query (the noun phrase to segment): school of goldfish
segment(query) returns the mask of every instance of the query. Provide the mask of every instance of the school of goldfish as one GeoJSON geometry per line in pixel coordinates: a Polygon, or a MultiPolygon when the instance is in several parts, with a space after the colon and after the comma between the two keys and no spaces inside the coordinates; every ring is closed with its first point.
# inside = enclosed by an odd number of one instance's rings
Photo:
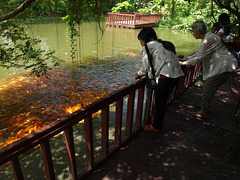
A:
{"type": "MultiPolygon", "coordinates": [[[[109,69],[109,64],[102,64],[99,71],[99,66],[79,70],[63,67],[56,68],[49,73],[49,78],[43,77],[38,78],[29,75],[29,72],[0,81],[0,148],[1,148],[45,126],[82,108],[118,89],[134,82],[134,71],[138,68],[135,61],[133,64],[127,65],[127,63],[118,63],[114,62],[109,69]],[[125,65],[128,67],[123,68],[125,65]]],[[[136,56],[135,52],[129,52],[128,56],[136,56]]],[[[98,112],[92,115],[95,116],[101,112],[98,112]]],[[[79,122],[84,124],[84,121],[79,122]]]]}

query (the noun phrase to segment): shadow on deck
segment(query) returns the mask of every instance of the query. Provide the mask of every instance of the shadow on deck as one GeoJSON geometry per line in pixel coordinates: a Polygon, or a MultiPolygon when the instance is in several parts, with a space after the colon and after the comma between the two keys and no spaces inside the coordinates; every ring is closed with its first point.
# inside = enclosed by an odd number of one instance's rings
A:
{"type": "Polygon", "coordinates": [[[240,179],[240,164],[239,159],[228,161],[230,157],[231,149],[226,145],[230,143],[227,136],[236,130],[236,123],[233,115],[237,102],[229,87],[229,82],[226,82],[217,92],[213,100],[213,112],[209,113],[207,120],[198,120],[190,117],[188,112],[196,111],[200,105],[201,99],[201,88],[193,86],[188,89],[178,100],[170,104],[166,114],[164,131],[161,133],[147,133],[141,130],[129,141],[124,144],[122,148],[114,153],[91,173],[91,174],[84,178],[88,180],[107,179],[118,179],[127,180],[132,179],[136,180],[165,179],[228,179],[235,180],[240,179]]]}

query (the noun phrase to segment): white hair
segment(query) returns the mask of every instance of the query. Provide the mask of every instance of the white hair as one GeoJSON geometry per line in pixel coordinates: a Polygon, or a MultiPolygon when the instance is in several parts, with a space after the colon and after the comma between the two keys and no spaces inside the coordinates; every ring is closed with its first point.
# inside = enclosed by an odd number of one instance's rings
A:
{"type": "Polygon", "coordinates": [[[207,32],[207,27],[205,23],[204,24],[203,20],[199,19],[195,21],[192,25],[192,30],[196,31],[194,32],[199,32],[200,34],[205,35],[207,32]]]}

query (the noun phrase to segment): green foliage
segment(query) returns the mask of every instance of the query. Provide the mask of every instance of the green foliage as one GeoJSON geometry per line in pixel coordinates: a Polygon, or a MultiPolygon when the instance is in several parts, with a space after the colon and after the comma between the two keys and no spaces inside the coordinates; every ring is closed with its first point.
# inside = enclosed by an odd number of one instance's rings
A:
{"type": "MultiPolygon", "coordinates": [[[[179,0],[177,0],[175,6],[175,11],[177,16],[186,17],[187,17],[192,13],[191,8],[195,8],[197,9],[193,11],[195,11],[199,10],[196,4],[195,5],[195,2],[193,6],[191,2],[190,5],[187,1],[179,0]]],[[[171,7],[171,6],[172,5],[168,4],[170,7],[168,9],[172,8],[171,7]]]]}
{"type": "Polygon", "coordinates": [[[77,49],[76,38],[79,34],[75,27],[77,23],[77,22],[72,19],[72,16],[68,15],[62,19],[67,22],[68,26],[67,32],[68,30],[68,36],[70,39],[70,43],[71,51],[70,49],[71,55],[70,55],[72,59],[72,61],[73,61],[76,55],[77,51],[77,49]]]}
{"type": "Polygon", "coordinates": [[[130,0],[126,0],[128,1],[124,1],[121,3],[117,3],[116,7],[113,7],[112,10],[113,13],[128,12],[132,12],[134,11],[134,7],[130,2],[130,0]]]}
{"type": "Polygon", "coordinates": [[[67,11],[67,15],[62,19],[66,22],[67,22],[68,28],[68,36],[70,39],[71,45],[70,43],[71,49],[71,56],[73,62],[75,58],[77,51],[77,43],[76,39],[79,34],[79,33],[76,28],[78,24],[79,24],[83,21],[90,21],[94,20],[95,21],[100,22],[102,15],[104,15],[108,12],[109,12],[108,8],[108,4],[112,4],[110,0],[75,0],[70,2],[66,4],[67,11]]]}
{"type": "Polygon", "coordinates": [[[147,14],[150,13],[157,13],[155,14],[162,12],[163,12],[162,8],[164,1],[165,0],[153,0],[149,2],[148,2],[145,7],[138,9],[138,12],[147,14]]]}
{"type": "MultiPolygon", "coordinates": [[[[177,18],[171,19],[167,16],[165,19],[161,19],[158,23],[157,21],[158,26],[170,27],[174,29],[186,30],[190,30],[191,28],[192,23],[197,19],[202,19],[207,25],[209,29],[210,30],[211,30],[213,25],[217,20],[218,22],[218,16],[222,13],[228,11],[221,9],[219,9],[217,5],[213,3],[213,7],[214,11],[212,13],[211,8],[211,3],[207,2],[197,1],[192,2],[189,4],[186,2],[182,0],[177,0],[176,2],[175,9],[176,13],[176,17],[177,18]]],[[[165,6],[167,7],[165,12],[170,13],[169,10],[169,6],[165,6]]]]}
{"type": "MultiPolygon", "coordinates": [[[[2,61],[1,66],[8,68],[11,67],[31,69],[32,73],[38,76],[47,75],[47,71],[51,69],[47,62],[52,61],[53,65],[58,65],[59,60],[54,55],[54,51],[47,51],[35,48],[39,46],[40,40],[34,39],[27,37],[24,27],[19,24],[21,24],[38,22],[38,20],[46,22],[53,19],[64,16],[63,20],[67,21],[68,27],[69,37],[71,44],[71,58],[74,60],[77,51],[76,38],[79,34],[75,27],[83,21],[88,21],[93,20],[99,22],[102,16],[108,12],[109,7],[113,2],[109,0],[73,0],[69,1],[65,0],[35,0],[30,7],[26,9],[19,14],[14,16],[10,21],[1,22],[0,37],[3,41],[0,42],[0,61],[2,61]]],[[[9,13],[17,8],[24,1],[14,0],[0,0],[0,15],[9,13]]]]}
{"type": "MultiPolygon", "coordinates": [[[[157,24],[162,27],[169,27],[177,29],[185,30],[189,30],[192,23],[197,19],[203,19],[207,25],[210,31],[213,24],[218,21],[218,16],[223,12],[227,13],[231,15],[231,21],[233,25],[232,29],[232,33],[238,34],[240,17],[238,12],[238,16],[230,11],[226,9],[219,7],[216,3],[212,3],[212,1],[206,0],[196,0],[192,1],[180,0],[153,0],[149,1],[144,1],[143,6],[137,10],[138,12],[145,13],[156,13],[154,14],[160,13],[164,16],[157,24]],[[173,7],[173,2],[175,3],[173,7]],[[174,16],[171,14],[174,13],[174,16]]],[[[240,8],[238,0],[231,0],[233,1],[225,0],[220,0],[223,4],[236,9],[237,7],[240,8]]]]}
{"type": "MultiPolygon", "coordinates": [[[[29,37],[26,32],[27,26],[24,25],[35,17],[44,16],[49,16],[50,14],[54,14],[54,6],[55,0],[48,0],[44,1],[36,0],[30,8],[26,9],[19,14],[15,16],[11,20],[7,20],[0,23],[0,66],[8,68],[12,67],[25,69],[30,70],[32,75],[41,76],[47,76],[47,71],[51,70],[51,66],[57,66],[62,61],[54,55],[56,51],[52,50],[47,51],[40,48],[39,49],[41,41],[38,39],[29,37]]],[[[0,0],[1,10],[1,14],[6,14],[12,11],[18,7],[22,3],[17,0],[0,0]]],[[[61,0],[57,3],[62,3],[65,1],[61,0]]]]}
{"type": "Polygon", "coordinates": [[[70,39],[70,43],[71,51],[70,49],[72,61],[74,61],[75,58],[77,53],[77,41],[76,39],[79,34],[79,33],[76,28],[78,24],[79,24],[83,21],[90,21],[92,20],[100,22],[100,16],[101,14],[105,14],[107,12],[106,3],[102,3],[105,1],[103,0],[97,0],[99,1],[91,0],[87,0],[85,1],[81,0],[77,0],[75,1],[71,1],[71,3],[67,3],[67,15],[62,19],[67,23],[68,27],[68,36],[70,39]]]}
{"type": "Polygon", "coordinates": [[[40,0],[36,0],[32,5],[30,9],[31,17],[33,18],[41,16],[55,16],[55,14],[61,15],[65,15],[66,13],[66,1],[62,0],[43,0],[45,1],[40,0]]]}
{"type": "Polygon", "coordinates": [[[0,48],[0,56],[1,66],[8,68],[12,67],[30,69],[32,74],[34,74],[39,77],[43,75],[47,76],[47,71],[51,69],[47,62],[47,61],[51,60],[51,63],[55,66],[57,66],[61,60],[54,56],[55,51],[46,51],[39,48],[35,48],[40,44],[40,40],[28,37],[25,32],[25,27],[19,24],[14,21],[6,21],[0,23],[0,33],[1,39],[0,48]]]}

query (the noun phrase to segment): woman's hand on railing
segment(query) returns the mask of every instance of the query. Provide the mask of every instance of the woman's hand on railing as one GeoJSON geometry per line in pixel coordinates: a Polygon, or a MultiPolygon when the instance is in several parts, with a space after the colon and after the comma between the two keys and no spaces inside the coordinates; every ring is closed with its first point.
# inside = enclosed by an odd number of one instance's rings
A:
{"type": "Polygon", "coordinates": [[[139,76],[136,72],[135,77],[135,79],[140,79],[144,76],[139,76]]]}
{"type": "Polygon", "coordinates": [[[187,56],[185,59],[183,55],[179,55],[178,58],[179,62],[181,66],[184,65],[183,62],[188,60],[187,56]]]}
{"type": "Polygon", "coordinates": [[[179,63],[182,67],[184,65],[183,62],[184,61],[179,61],[179,63]]]}

